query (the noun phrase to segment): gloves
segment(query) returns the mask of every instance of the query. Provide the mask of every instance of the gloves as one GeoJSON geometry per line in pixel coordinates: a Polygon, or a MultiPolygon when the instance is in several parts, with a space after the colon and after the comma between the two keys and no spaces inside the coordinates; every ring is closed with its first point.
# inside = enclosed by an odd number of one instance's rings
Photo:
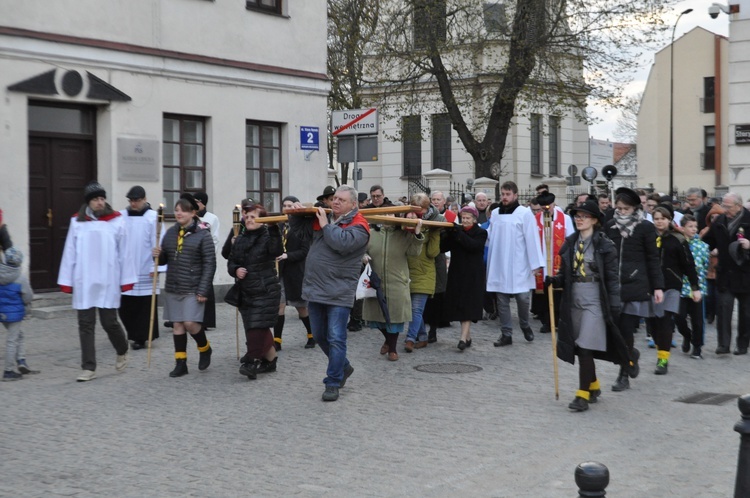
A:
{"type": "Polygon", "coordinates": [[[559,279],[556,277],[552,277],[554,276],[547,275],[544,279],[544,284],[547,288],[550,284],[554,287],[559,287],[559,279]]]}

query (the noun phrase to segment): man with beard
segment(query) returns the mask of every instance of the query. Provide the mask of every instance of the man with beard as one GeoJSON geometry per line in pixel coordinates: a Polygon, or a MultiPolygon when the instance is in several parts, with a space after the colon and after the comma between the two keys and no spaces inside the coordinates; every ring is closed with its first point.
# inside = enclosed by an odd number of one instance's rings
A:
{"type": "Polygon", "coordinates": [[[72,305],[78,312],[78,323],[82,354],[82,372],[76,380],[82,383],[96,378],[95,326],[97,308],[102,325],[117,353],[115,367],[118,372],[124,370],[128,361],[128,343],[124,332],[117,318],[117,310],[120,306],[121,292],[131,290],[137,279],[135,269],[127,255],[126,229],[123,217],[106,203],[106,192],[100,184],[94,181],[84,187],[84,203],[77,214],[71,220],[62,257],[58,283],[62,291],[73,295],[72,305]]]}
{"type": "MultiPolygon", "coordinates": [[[[132,341],[132,350],[143,349],[149,336],[149,329],[153,284],[154,261],[152,257],[152,247],[161,243],[156,241],[156,234],[157,214],[147,201],[145,189],[138,185],[131,188],[126,196],[129,202],[129,208],[120,212],[123,217],[128,235],[127,242],[129,258],[135,266],[137,279],[133,289],[122,293],[121,304],[119,311],[119,316],[126,330],[128,339],[132,341]]],[[[152,339],[159,338],[158,311],[154,309],[154,319],[152,325],[152,339]]],[[[160,293],[158,284],[155,292],[160,293]]],[[[164,231],[160,234],[163,239],[164,231]]]]}
{"type": "Polygon", "coordinates": [[[501,326],[501,337],[493,344],[497,347],[512,345],[512,318],[510,310],[510,298],[515,298],[517,305],[520,325],[526,340],[530,342],[535,338],[529,323],[530,290],[536,287],[534,273],[544,266],[536,222],[529,208],[518,204],[518,187],[512,180],[501,184],[501,205],[492,212],[488,232],[489,248],[487,258],[487,291],[498,293],[498,310],[501,326]]]}

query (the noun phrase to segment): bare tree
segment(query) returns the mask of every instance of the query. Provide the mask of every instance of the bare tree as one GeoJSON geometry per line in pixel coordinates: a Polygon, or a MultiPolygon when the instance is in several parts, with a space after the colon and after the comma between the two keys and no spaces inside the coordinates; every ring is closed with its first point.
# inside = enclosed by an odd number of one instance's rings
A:
{"type": "Polygon", "coordinates": [[[507,138],[516,115],[545,110],[549,113],[571,114],[587,122],[585,99],[594,99],[606,105],[616,105],[622,88],[637,63],[639,50],[655,42],[664,28],[660,15],[675,0],[508,0],[504,2],[475,0],[380,0],[380,28],[368,45],[367,77],[369,98],[378,105],[385,118],[433,111],[437,106],[447,114],[463,145],[475,162],[475,175],[498,179],[507,138]]]}
{"type": "Polygon", "coordinates": [[[640,92],[636,95],[632,96],[626,98],[622,106],[620,115],[618,118],[614,132],[614,136],[616,139],[626,143],[636,143],[637,137],[637,120],[640,104],[644,93],[640,92]]]}
{"type": "MultiPolygon", "coordinates": [[[[378,25],[379,11],[379,0],[328,0],[328,42],[327,71],[331,81],[331,89],[328,99],[328,110],[354,109],[363,106],[362,98],[364,50],[373,36],[378,25]]],[[[329,136],[328,145],[329,166],[333,169],[333,141],[329,136]]],[[[348,183],[348,164],[342,164],[341,183],[348,183]]]]}

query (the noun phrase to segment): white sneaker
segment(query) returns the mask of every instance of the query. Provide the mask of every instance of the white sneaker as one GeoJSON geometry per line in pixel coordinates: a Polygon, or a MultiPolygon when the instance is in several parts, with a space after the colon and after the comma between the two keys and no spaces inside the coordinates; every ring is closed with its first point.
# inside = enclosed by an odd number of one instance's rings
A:
{"type": "Polygon", "coordinates": [[[119,372],[124,370],[128,363],[128,353],[126,352],[125,354],[121,355],[117,355],[116,363],[115,366],[117,371],[119,372]]]}
{"type": "Polygon", "coordinates": [[[83,370],[81,374],[77,377],[77,382],[86,382],[92,380],[97,377],[96,376],[96,372],[95,371],[87,370],[83,370]]]}

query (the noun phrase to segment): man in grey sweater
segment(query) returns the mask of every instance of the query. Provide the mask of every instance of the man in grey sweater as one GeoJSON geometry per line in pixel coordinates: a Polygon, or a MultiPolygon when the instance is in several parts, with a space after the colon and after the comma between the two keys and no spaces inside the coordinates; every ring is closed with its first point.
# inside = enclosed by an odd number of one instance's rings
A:
{"type": "Polygon", "coordinates": [[[340,389],[354,370],[346,357],[347,325],[361,269],[361,260],[366,251],[369,239],[369,225],[358,210],[358,195],[356,190],[348,186],[341,186],[336,190],[330,216],[320,207],[312,223],[313,233],[312,243],[307,257],[301,297],[308,302],[311,327],[314,338],[328,358],[327,374],[324,380],[326,388],[322,397],[323,401],[337,401],[340,389]]]}

